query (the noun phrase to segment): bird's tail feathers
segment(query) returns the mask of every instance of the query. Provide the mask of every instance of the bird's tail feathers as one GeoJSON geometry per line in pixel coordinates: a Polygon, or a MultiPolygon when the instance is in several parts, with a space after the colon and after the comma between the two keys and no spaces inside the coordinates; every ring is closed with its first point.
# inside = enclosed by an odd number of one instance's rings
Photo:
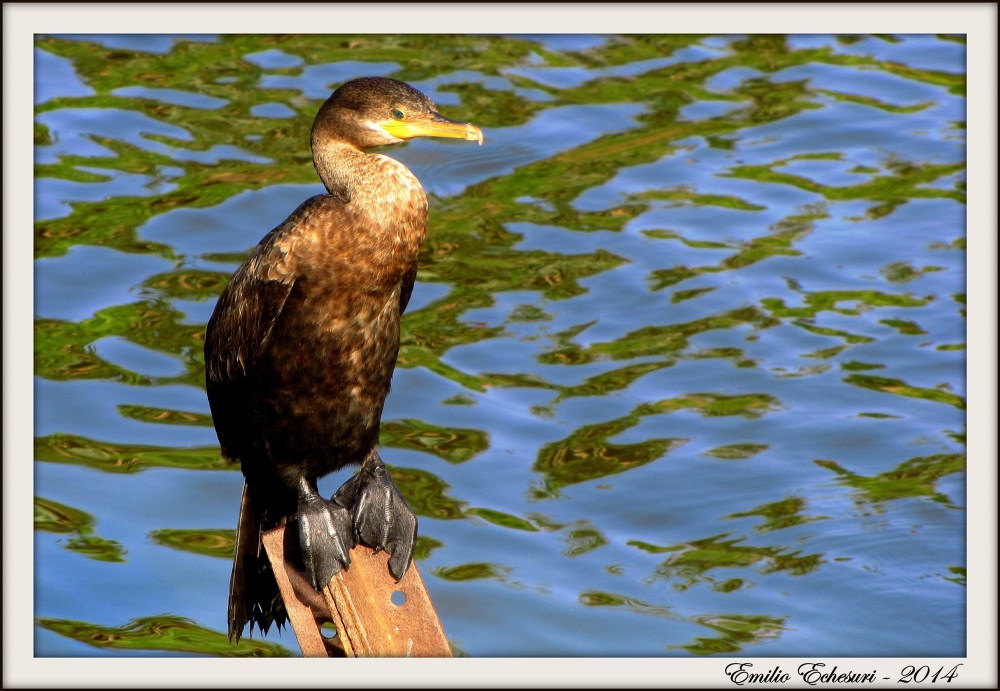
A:
{"type": "Polygon", "coordinates": [[[254,624],[265,635],[274,622],[280,629],[287,621],[287,613],[273,572],[262,543],[263,531],[272,526],[264,526],[265,512],[253,499],[249,484],[245,482],[241,501],[239,519],[236,532],[234,560],[230,584],[228,615],[230,641],[238,644],[246,624],[250,624],[249,633],[252,637],[254,624]]]}

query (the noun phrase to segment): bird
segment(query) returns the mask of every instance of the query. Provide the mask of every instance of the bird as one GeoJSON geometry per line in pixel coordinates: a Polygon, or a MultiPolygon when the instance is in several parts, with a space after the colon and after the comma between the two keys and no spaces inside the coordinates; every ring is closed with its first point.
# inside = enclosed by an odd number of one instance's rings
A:
{"type": "Polygon", "coordinates": [[[455,138],[484,143],[480,127],[444,118],[427,96],[404,82],[384,77],[361,77],[341,84],[319,108],[311,128],[310,143],[314,165],[326,192],[307,199],[257,244],[226,285],[206,326],[204,348],[207,397],[222,453],[228,461],[240,464],[244,478],[229,593],[228,614],[229,640],[238,644],[247,624],[265,636],[273,622],[279,628],[289,620],[261,541],[264,531],[297,520],[304,575],[320,591],[336,573],[350,565],[350,551],[358,542],[389,553],[388,569],[398,582],[411,563],[418,522],[388,473],[378,448],[380,422],[400,346],[400,321],[415,284],[419,251],[428,227],[428,201],[420,181],[403,163],[373,149],[421,137],[455,138]],[[332,472],[355,465],[361,468],[328,500],[319,495],[316,480],[332,472]]]}

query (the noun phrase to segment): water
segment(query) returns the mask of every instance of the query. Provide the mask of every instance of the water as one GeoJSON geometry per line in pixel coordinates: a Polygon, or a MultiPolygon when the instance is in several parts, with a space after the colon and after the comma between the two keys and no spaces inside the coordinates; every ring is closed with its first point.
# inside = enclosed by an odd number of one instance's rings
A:
{"type": "MultiPolygon", "coordinates": [[[[382,430],[383,457],[420,520],[419,566],[455,652],[470,656],[963,656],[966,651],[966,53],[963,39],[944,36],[406,36],[37,36],[35,40],[35,656],[298,655],[290,630],[230,647],[224,636],[231,549],[242,476],[221,461],[204,391],[203,328],[229,275],[259,238],[320,187],[308,153],[308,130],[319,103],[341,80],[370,73],[401,78],[428,93],[448,116],[480,124],[486,144],[419,140],[391,152],[417,173],[431,198],[431,223],[382,430]],[[440,66],[422,58],[434,50],[450,56],[440,66]]],[[[320,484],[330,494],[348,477],[342,472],[320,484]]]]}

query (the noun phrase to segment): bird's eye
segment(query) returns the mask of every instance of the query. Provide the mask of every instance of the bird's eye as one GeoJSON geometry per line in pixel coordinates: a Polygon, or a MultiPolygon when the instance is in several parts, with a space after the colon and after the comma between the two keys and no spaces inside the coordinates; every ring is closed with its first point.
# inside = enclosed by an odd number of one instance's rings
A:
{"type": "Polygon", "coordinates": [[[397,109],[393,109],[392,114],[393,118],[396,120],[401,120],[404,118],[404,114],[401,110],[397,109]]]}

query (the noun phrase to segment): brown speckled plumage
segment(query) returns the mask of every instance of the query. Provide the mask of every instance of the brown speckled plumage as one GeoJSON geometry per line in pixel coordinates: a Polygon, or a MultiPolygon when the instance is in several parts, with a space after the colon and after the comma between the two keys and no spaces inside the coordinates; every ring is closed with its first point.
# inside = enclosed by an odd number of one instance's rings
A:
{"type": "MultiPolygon", "coordinates": [[[[246,482],[241,510],[230,597],[230,637],[238,641],[247,622],[266,632],[272,622],[285,623],[286,614],[260,543],[260,533],[296,515],[303,499],[303,481],[314,490],[316,479],[352,463],[381,467],[377,452],[380,419],[399,349],[400,319],[414,286],[418,253],[427,229],[427,200],[419,181],[404,165],[388,157],[364,152],[367,148],[402,141],[388,132],[401,113],[408,119],[431,119],[461,133],[440,135],[474,139],[479,129],[445,121],[433,112],[433,104],[412,88],[394,80],[371,78],[346,83],[327,100],[315,119],[311,139],[315,166],[328,192],[306,200],[280,225],[264,237],[225,288],[207,328],[205,348],[207,391],[224,457],[241,463],[246,482]]],[[[345,507],[354,512],[354,532],[367,541],[359,527],[356,507],[345,507]]],[[[374,546],[393,550],[398,539],[374,546]]]]}

